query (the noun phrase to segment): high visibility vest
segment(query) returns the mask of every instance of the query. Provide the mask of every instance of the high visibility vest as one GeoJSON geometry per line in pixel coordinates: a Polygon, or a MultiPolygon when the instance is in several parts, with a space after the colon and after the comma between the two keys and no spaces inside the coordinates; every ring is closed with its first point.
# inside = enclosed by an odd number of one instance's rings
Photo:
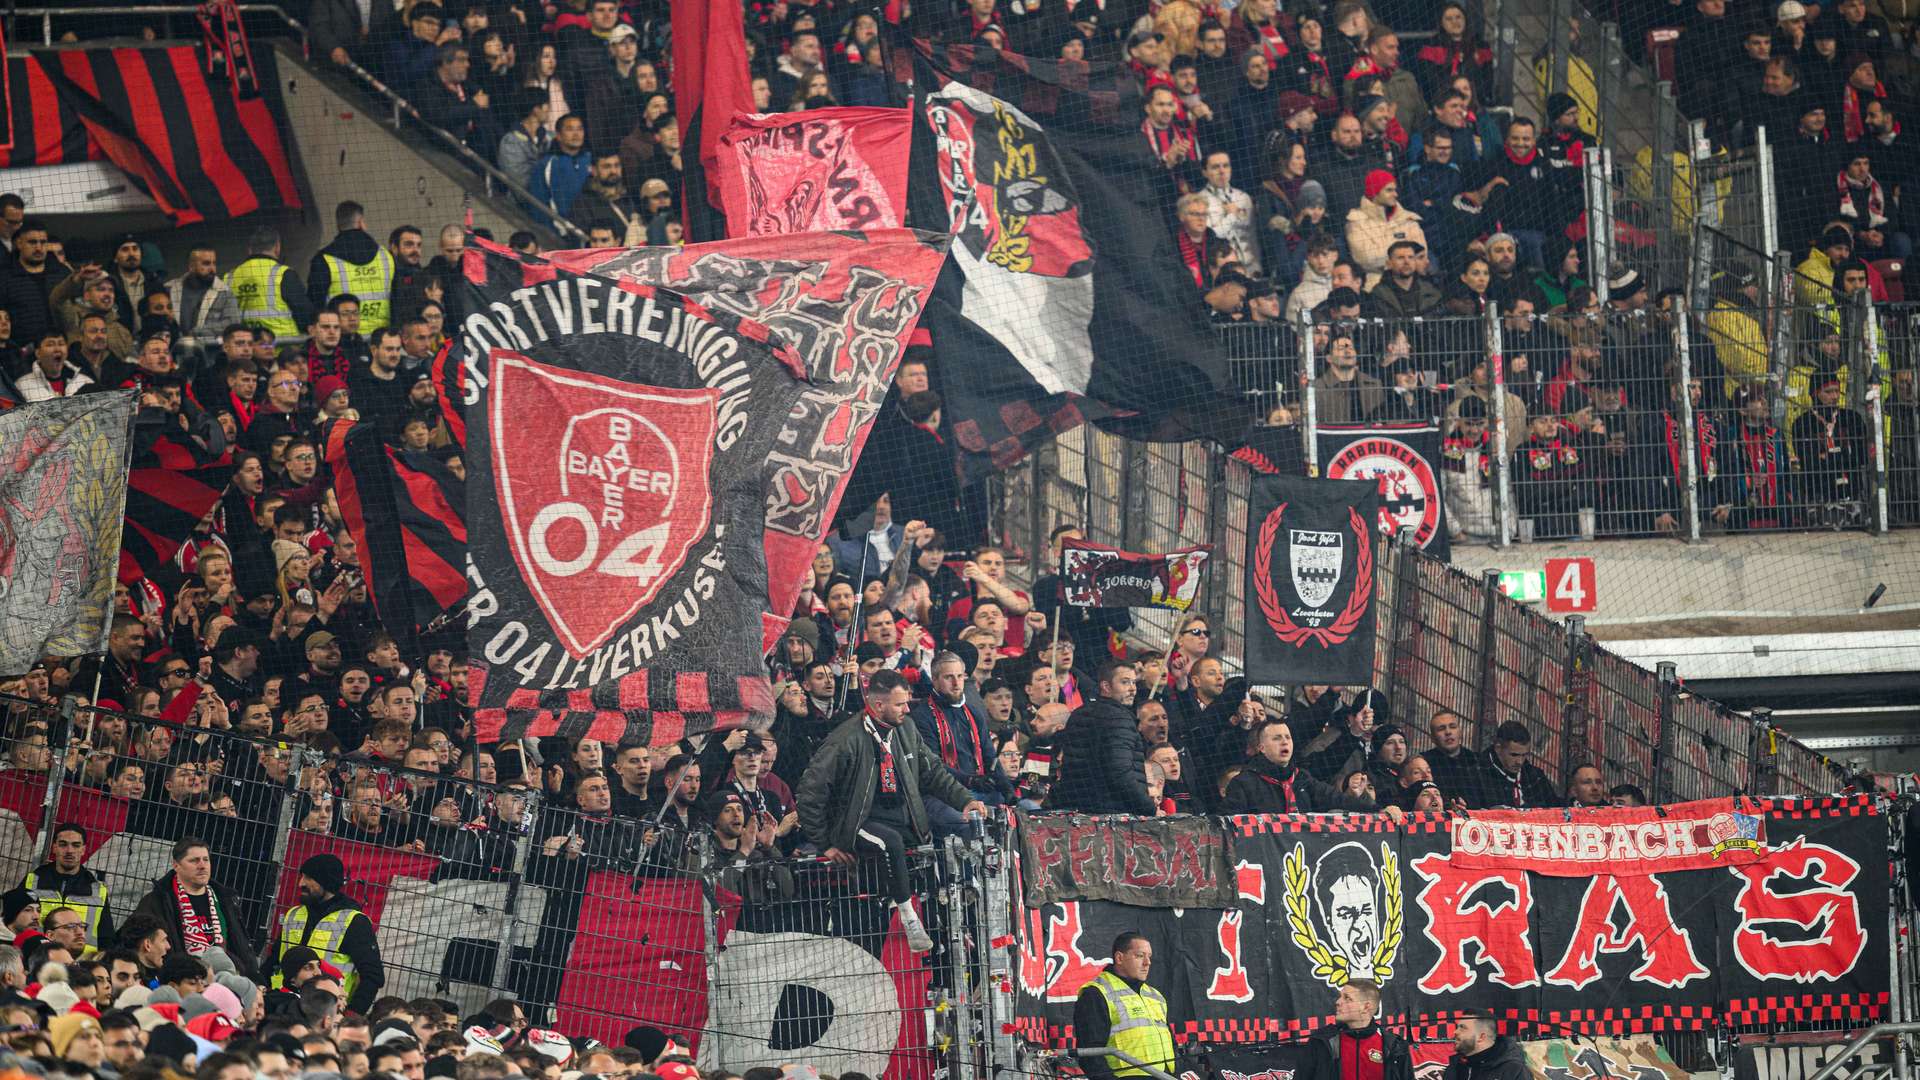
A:
{"type": "Polygon", "coordinates": [[[255,255],[236,267],[229,279],[242,322],[263,324],[281,339],[294,337],[303,333],[283,297],[282,284],[289,268],[273,259],[255,255]]]}
{"type": "Polygon", "coordinates": [[[326,255],[322,257],[329,270],[331,286],[329,300],[344,293],[352,293],[360,302],[359,332],[365,336],[388,325],[390,321],[390,296],[396,266],[390,252],[381,248],[370,262],[359,264],[350,263],[338,256],[326,255]]]}
{"type": "Polygon", "coordinates": [[[100,923],[108,905],[108,889],[104,882],[96,878],[88,894],[81,896],[67,895],[52,887],[42,888],[37,885],[37,873],[29,872],[21,887],[37,901],[43,920],[55,910],[64,907],[73,909],[84,916],[87,946],[100,948],[99,933],[100,923]]]}
{"type": "MultiPolygon", "coordinates": [[[[1111,971],[1105,971],[1091,982],[1105,999],[1110,1023],[1109,1045],[1115,1050],[1141,1063],[1169,1072],[1174,1071],[1174,1052],[1172,1036],[1167,1022],[1168,1008],[1165,998],[1157,989],[1144,985],[1137,990],[1111,971]]],[[[1147,1071],[1114,1055],[1106,1059],[1114,1075],[1147,1076],[1147,1071]]]]}
{"type": "MultiPolygon", "coordinates": [[[[307,906],[303,903],[296,903],[281,917],[280,956],[276,958],[276,969],[289,950],[298,946],[310,947],[325,962],[341,970],[343,991],[350,1001],[359,981],[352,962],[341,949],[345,935],[355,917],[365,918],[364,913],[354,907],[341,908],[330,912],[309,928],[307,906]]],[[[277,969],[271,979],[271,988],[281,988],[284,984],[284,974],[277,969]]]]}

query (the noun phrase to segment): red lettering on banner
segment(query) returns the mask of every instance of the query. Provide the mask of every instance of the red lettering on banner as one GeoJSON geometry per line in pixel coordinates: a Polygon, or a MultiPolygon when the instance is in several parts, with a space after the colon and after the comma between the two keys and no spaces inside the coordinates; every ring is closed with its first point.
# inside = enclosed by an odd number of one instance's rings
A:
{"type": "Polygon", "coordinates": [[[1029,834],[1034,864],[1031,873],[1043,880],[1055,880],[1054,871],[1065,863],[1063,830],[1038,817],[1031,817],[1022,824],[1029,834]]]}
{"type": "Polygon", "coordinates": [[[1667,893],[1656,877],[1600,875],[1592,880],[1585,891],[1567,952],[1546,976],[1547,982],[1580,989],[1603,976],[1596,962],[1600,953],[1622,953],[1637,945],[1644,960],[1628,978],[1674,988],[1710,974],[1695,956],[1689,933],[1674,924],[1667,893]],[[1619,928],[1614,921],[1615,911],[1624,905],[1627,924],[1619,928]]]}
{"type": "Polygon", "coordinates": [[[1103,865],[1111,866],[1110,853],[1103,854],[1100,847],[1110,844],[1111,830],[1096,825],[1084,824],[1068,828],[1066,836],[1066,857],[1070,882],[1097,880],[1098,875],[1090,872],[1092,867],[1103,865]]]}
{"type": "MultiPolygon", "coordinates": [[[[1218,847],[1219,841],[1217,835],[1179,828],[1174,833],[1174,848],[1168,870],[1168,881],[1190,880],[1194,890],[1204,892],[1216,887],[1211,875],[1212,859],[1203,856],[1197,840],[1206,839],[1210,850],[1218,847]]],[[[1255,866],[1254,871],[1259,874],[1260,868],[1255,866]]]]}
{"type": "MultiPolygon", "coordinates": [[[[1153,888],[1172,884],[1167,872],[1165,853],[1150,833],[1126,829],[1124,857],[1118,877],[1122,883],[1140,888],[1153,888]]],[[[1118,834],[1122,831],[1115,828],[1114,833],[1118,834]]]]}
{"type": "Polygon", "coordinates": [[[1865,939],[1857,898],[1847,889],[1861,871],[1858,863],[1833,849],[1798,838],[1771,852],[1763,861],[1729,868],[1743,882],[1733,904],[1742,919],[1733,936],[1734,955],[1748,972],[1760,979],[1787,979],[1802,983],[1839,978],[1852,970],[1863,952],[1865,939]],[[1804,882],[1810,876],[1819,887],[1781,894],[1770,886],[1775,877],[1804,882]],[[1794,930],[1794,940],[1787,940],[1769,926],[1794,930]]]}
{"type": "Polygon", "coordinates": [[[1440,953],[1432,968],[1417,981],[1420,990],[1430,993],[1464,990],[1477,980],[1477,971],[1469,965],[1468,944],[1478,945],[1478,961],[1491,966],[1490,979],[1511,989],[1539,984],[1539,974],[1529,935],[1532,896],[1526,872],[1517,870],[1455,868],[1445,854],[1433,853],[1410,864],[1425,882],[1415,899],[1427,916],[1424,932],[1440,953]],[[1479,894],[1484,889],[1510,892],[1491,899],[1479,894]]]}
{"type": "Polygon", "coordinates": [[[1019,962],[1018,975],[1021,988],[1025,993],[1034,996],[1042,996],[1047,986],[1045,953],[1043,946],[1043,910],[1031,908],[1025,912],[1019,962]]]}
{"type": "MultiPolygon", "coordinates": [[[[1243,963],[1241,933],[1243,925],[1243,909],[1236,907],[1222,912],[1217,927],[1217,943],[1226,960],[1225,965],[1215,969],[1207,991],[1209,999],[1245,1003],[1253,998],[1249,975],[1243,963]]],[[[1237,899],[1259,905],[1265,903],[1265,879],[1263,866],[1242,861],[1236,865],[1237,899]]]]}
{"type": "Polygon", "coordinates": [[[1101,973],[1107,960],[1088,957],[1080,944],[1082,932],[1080,902],[1061,903],[1056,915],[1046,920],[1044,952],[1035,944],[1042,940],[1041,922],[1045,917],[1041,910],[1028,912],[1026,944],[1022,951],[1020,972],[1023,988],[1030,994],[1050,1002],[1073,1002],[1086,983],[1101,973]]]}

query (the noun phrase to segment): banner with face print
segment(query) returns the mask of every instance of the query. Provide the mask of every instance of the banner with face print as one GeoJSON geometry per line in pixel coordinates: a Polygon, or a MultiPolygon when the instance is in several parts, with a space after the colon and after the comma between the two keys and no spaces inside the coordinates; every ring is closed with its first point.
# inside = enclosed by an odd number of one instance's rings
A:
{"type": "MultiPolygon", "coordinates": [[[[1251,815],[1211,821],[1231,841],[1234,903],[1214,909],[1176,905],[1191,891],[1171,880],[1159,907],[1113,902],[1098,889],[1055,889],[1053,902],[1030,908],[1021,927],[1018,1029],[1029,1041],[1067,1043],[1077,990],[1104,966],[1114,936],[1131,929],[1148,935],[1156,956],[1150,980],[1167,995],[1176,1038],[1190,1044],[1284,1042],[1331,1021],[1340,988],[1363,979],[1381,988],[1383,1022],[1421,1038],[1446,1037],[1450,1018],[1467,1008],[1490,1009],[1510,1033],[1603,1035],[1819,1020],[1867,1024],[1886,1015],[1889,997],[1886,817],[1867,796],[1814,799],[1723,799],[1648,808],[1413,814],[1401,828],[1375,816],[1251,815]]],[[[1101,850],[1099,837],[1084,837],[1077,848],[1101,850]]]]}

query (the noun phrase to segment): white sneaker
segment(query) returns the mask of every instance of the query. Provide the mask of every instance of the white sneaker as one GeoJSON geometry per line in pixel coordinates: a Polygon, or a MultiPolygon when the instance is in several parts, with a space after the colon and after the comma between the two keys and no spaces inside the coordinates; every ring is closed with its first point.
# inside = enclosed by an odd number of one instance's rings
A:
{"type": "Polygon", "coordinates": [[[907,944],[911,951],[918,953],[933,950],[935,943],[910,903],[897,903],[894,908],[898,915],[907,944]]]}

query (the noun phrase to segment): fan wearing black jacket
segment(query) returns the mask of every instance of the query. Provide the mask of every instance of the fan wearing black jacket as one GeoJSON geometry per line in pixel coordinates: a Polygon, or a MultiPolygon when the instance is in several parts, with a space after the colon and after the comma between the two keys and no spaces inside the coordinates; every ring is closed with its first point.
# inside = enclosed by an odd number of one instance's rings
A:
{"type": "Polygon", "coordinates": [[[1530,761],[1532,737],[1526,726],[1516,721],[1507,721],[1499,725],[1483,759],[1482,795],[1485,807],[1523,809],[1547,808],[1564,805],[1545,773],[1530,761]]]}
{"type": "MultiPolygon", "coordinates": [[[[1294,765],[1294,742],[1291,730],[1283,720],[1273,719],[1261,723],[1250,741],[1254,752],[1244,770],[1229,783],[1220,809],[1228,814],[1256,813],[1372,812],[1374,808],[1370,800],[1345,795],[1294,765]]],[[[1390,805],[1380,812],[1396,823],[1404,819],[1404,813],[1397,805],[1390,805]]]]}
{"type": "Polygon", "coordinates": [[[1132,708],[1137,676],[1132,663],[1110,658],[1101,663],[1096,675],[1099,697],[1072,713],[1063,734],[1063,771],[1052,791],[1049,808],[1096,814],[1130,814],[1152,818],[1157,809],[1148,792],[1145,771],[1145,747],[1132,708]]]}
{"type": "Polygon", "coordinates": [[[1515,1042],[1498,1035],[1491,1012],[1475,1009],[1465,1011],[1455,1020],[1455,1038],[1456,1052],[1445,1070],[1444,1080],[1528,1080],[1532,1075],[1522,1050],[1515,1042]]]}

